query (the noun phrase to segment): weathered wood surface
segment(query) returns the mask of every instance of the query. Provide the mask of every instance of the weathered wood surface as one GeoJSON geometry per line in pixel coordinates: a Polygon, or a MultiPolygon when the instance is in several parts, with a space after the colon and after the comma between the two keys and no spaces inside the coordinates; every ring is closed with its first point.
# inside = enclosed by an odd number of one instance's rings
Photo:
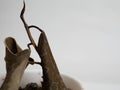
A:
{"type": "Polygon", "coordinates": [[[68,90],[63,81],[59,72],[53,56],[51,51],[49,45],[47,38],[44,31],[39,28],[38,27],[33,25],[34,26],[28,26],[26,22],[25,21],[24,17],[25,7],[25,3],[24,1],[24,6],[21,12],[21,15],[20,16],[23,22],[25,27],[30,40],[32,45],[33,45],[37,52],[40,57],[41,61],[41,65],[43,70],[43,76],[42,89],[45,90],[68,90]],[[35,45],[37,44],[33,41],[35,40],[33,39],[29,30],[31,28],[35,28],[39,30],[41,32],[40,37],[38,41],[38,45],[35,45]]]}
{"type": "Polygon", "coordinates": [[[23,74],[25,69],[28,64],[29,60],[28,61],[30,54],[31,51],[28,49],[22,50],[17,44],[14,38],[10,37],[8,37],[8,39],[7,37],[5,41],[6,51],[5,59],[6,65],[6,77],[0,89],[1,90],[18,90],[21,80],[23,74]]]}
{"type": "Polygon", "coordinates": [[[34,64],[38,64],[42,67],[43,75],[42,87],[39,89],[46,90],[71,90],[67,88],[63,81],[57,66],[52,53],[46,36],[45,32],[38,27],[33,25],[29,26],[27,24],[25,21],[24,17],[25,7],[25,3],[24,1],[24,5],[20,15],[21,19],[22,20],[24,25],[29,38],[31,42],[28,46],[29,49],[22,50],[17,43],[14,38],[10,37],[6,38],[5,41],[6,54],[5,58],[6,66],[6,76],[4,81],[0,89],[1,90],[18,90],[21,80],[23,74],[25,69],[28,65],[29,63],[34,64]],[[40,62],[34,62],[34,61],[30,56],[31,51],[29,45],[33,45],[33,46],[38,54],[41,60],[40,62]],[[38,40],[38,44],[37,45],[32,37],[30,30],[30,28],[35,28],[40,31],[40,36],[38,40]]]}

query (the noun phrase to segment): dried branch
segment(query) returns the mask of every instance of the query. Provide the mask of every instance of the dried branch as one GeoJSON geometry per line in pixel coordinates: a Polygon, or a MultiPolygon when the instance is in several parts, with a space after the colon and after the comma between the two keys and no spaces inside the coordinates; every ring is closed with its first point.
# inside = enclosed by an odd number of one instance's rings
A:
{"type": "Polygon", "coordinates": [[[20,16],[23,22],[29,38],[32,44],[36,50],[41,59],[41,64],[43,71],[43,79],[42,86],[42,90],[68,90],[63,81],[59,72],[56,64],[51,51],[49,45],[49,44],[46,37],[45,32],[38,27],[33,25],[32,26],[28,26],[25,21],[24,18],[23,13],[24,15],[25,9],[25,3],[24,1],[24,6],[21,12],[21,15],[20,16]],[[41,32],[40,37],[38,42],[38,46],[35,44],[34,39],[33,39],[29,30],[31,28],[35,28],[39,30],[41,32]]]}

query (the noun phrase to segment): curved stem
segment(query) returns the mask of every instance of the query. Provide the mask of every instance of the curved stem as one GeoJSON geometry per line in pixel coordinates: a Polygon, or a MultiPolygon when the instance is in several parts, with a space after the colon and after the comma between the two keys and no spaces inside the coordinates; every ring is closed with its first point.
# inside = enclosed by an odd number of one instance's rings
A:
{"type": "Polygon", "coordinates": [[[20,16],[25,28],[29,38],[31,42],[35,48],[37,47],[34,40],[33,39],[28,27],[29,27],[26,22],[24,18],[25,6],[25,1],[23,1],[23,3],[24,5],[22,10],[20,16]]]}

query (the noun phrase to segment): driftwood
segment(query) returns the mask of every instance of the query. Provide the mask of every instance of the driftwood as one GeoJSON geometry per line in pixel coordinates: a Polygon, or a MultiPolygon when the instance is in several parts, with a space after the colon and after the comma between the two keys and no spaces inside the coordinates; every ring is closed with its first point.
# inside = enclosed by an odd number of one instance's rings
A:
{"type": "Polygon", "coordinates": [[[28,49],[23,50],[19,47],[14,38],[10,37],[9,37],[5,39],[6,53],[5,59],[6,65],[6,77],[0,89],[1,90],[18,90],[22,76],[27,65],[28,65],[29,59],[28,61],[30,54],[31,51],[28,49]]]}
{"type": "MultiPolygon", "coordinates": [[[[25,3],[24,1],[24,5],[20,15],[22,21],[24,25],[27,32],[29,38],[31,42],[32,43],[28,44],[28,49],[22,50],[19,46],[14,38],[10,37],[6,38],[5,41],[6,57],[5,55],[6,69],[6,76],[4,81],[0,89],[1,90],[18,90],[20,86],[20,84],[22,76],[23,75],[25,70],[29,63],[30,64],[38,64],[42,67],[43,75],[42,87],[41,87],[37,90],[70,90],[72,89],[68,89],[64,83],[61,76],[56,64],[50,48],[46,35],[44,31],[38,27],[33,25],[29,26],[27,24],[25,21],[24,17],[25,7],[25,3]],[[41,60],[40,62],[34,62],[34,61],[30,56],[31,51],[30,49],[30,45],[34,45],[33,46],[38,54],[41,60]],[[35,28],[40,31],[40,35],[37,46],[32,36],[30,30],[30,28],[35,28]]],[[[21,90],[33,90],[29,88],[30,89],[20,89],[21,90]]],[[[34,83],[33,85],[35,85],[34,83]]],[[[35,88],[34,90],[36,90],[35,88]]]]}
{"type": "Polygon", "coordinates": [[[34,46],[34,47],[41,59],[41,64],[43,71],[43,79],[42,86],[42,90],[69,90],[65,85],[58,70],[57,66],[54,59],[48,43],[48,41],[46,37],[45,32],[36,26],[32,25],[33,26],[28,26],[26,22],[25,21],[24,17],[25,7],[25,3],[24,1],[24,6],[21,12],[21,15],[20,16],[23,22],[28,35],[31,42],[30,44],[34,46]],[[33,39],[29,30],[31,28],[35,28],[39,30],[41,32],[40,37],[38,41],[38,45],[35,45],[37,44],[33,41],[35,40],[33,39]]]}

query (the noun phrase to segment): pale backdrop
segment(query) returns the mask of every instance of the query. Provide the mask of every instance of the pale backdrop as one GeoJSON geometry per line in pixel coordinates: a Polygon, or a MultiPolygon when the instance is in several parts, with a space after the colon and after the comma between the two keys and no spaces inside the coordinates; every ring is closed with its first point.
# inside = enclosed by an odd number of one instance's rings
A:
{"type": "MultiPolygon", "coordinates": [[[[82,81],[108,82],[111,83],[120,83],[120,1],[118,0],[26,0],[26,9],[25,18],[29,25],[33,24],[38,26],[44,30],[45,31],[49,41],[52,51],[60,72],[77,78],[82,81]]],[[[20,46],[24,49],[27,48],[27,43],[29,43],[29,40],[25,31],[23,24],[20,19],[19,15],[23,5],[22,0],[0,0],[0,73],[5,73],[5,66],[4,59],[5,53],[4,40],[6,37],[11,36],[15,38],[20,46]]],[[[33,51],[32,52],[31,56],[37,61],[39,61],[39,59],[33,48],[31,47],[33,51]]],[[[32,32],[35,39],[37,41],[39,35],[37,31],[33,30],[32,32]]],[[[33,69],[33,66],[29,66],[27,70],[42,69],[38,67],[40,66],[35,66],[33,69]]]]}

